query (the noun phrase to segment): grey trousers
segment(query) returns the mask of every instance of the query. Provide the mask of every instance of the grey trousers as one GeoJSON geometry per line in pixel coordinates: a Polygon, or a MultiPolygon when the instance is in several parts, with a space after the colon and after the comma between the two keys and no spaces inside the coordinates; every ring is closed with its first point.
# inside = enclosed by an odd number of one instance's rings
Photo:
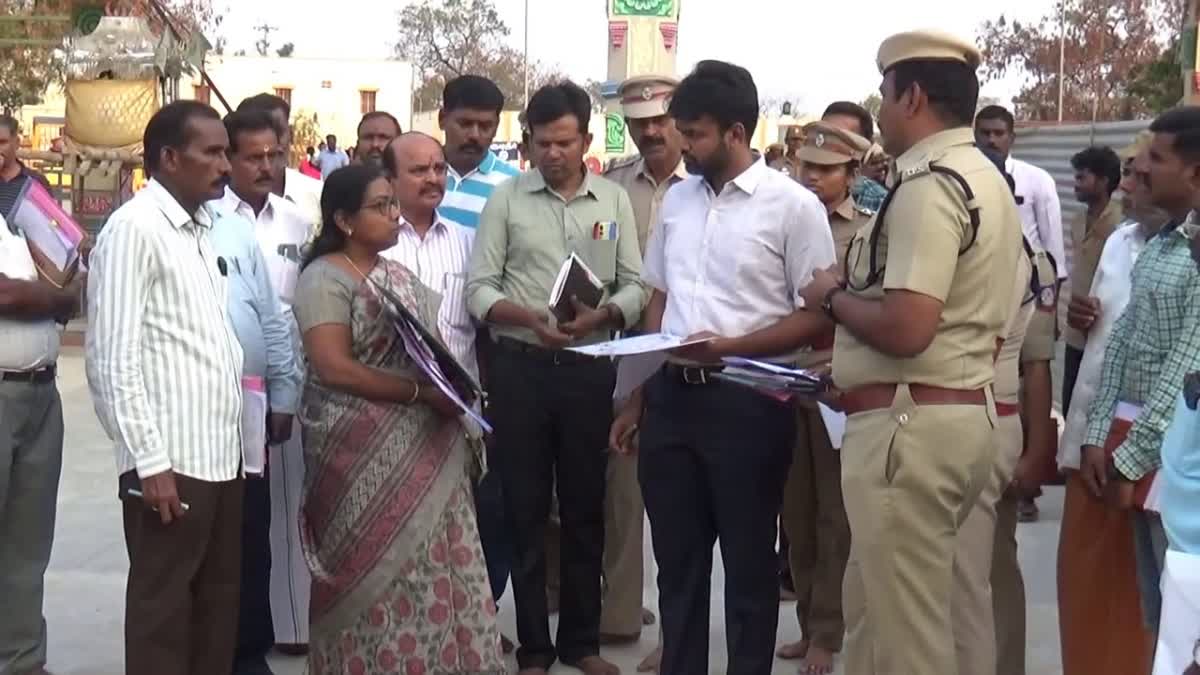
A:
{"type": "Polygon", "coordinates": [[[34,384],[0,381],[0,597],[3,610],[0,614],[0,675],[23,673],[44,666],[46,659],[46,623],[43,616],[44,575],[48,565],[53,540],[58,488],[62,462],[63,426],[61,402],[55,383],[34,384]]]}

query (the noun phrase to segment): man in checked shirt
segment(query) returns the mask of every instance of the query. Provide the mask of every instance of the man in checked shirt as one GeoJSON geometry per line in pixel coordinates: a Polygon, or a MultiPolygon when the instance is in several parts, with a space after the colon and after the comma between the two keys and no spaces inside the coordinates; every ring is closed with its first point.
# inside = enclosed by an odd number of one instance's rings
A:
{"type": "MultiPolygon", "coordinates": [[[[1146,246],[1134,267],[1130,302],[1114,328],[1106,352],[1099,391],[1090,408],[1080,476],[1094,498],[1106,498],[1111,507],[1121,511],[1134,507],[1132,515],[1133,539],[1122,552],[1114,548],[1110,555],[1135,558],[1143,618],[1150,632],[1156,632],[1161,598],[1158,588],[1165,540],[1159,515],[1135,505],[1135,482],[1145,487],[1161,464],[1160,447],[1186,372],[1195,369],[1200,350],[1191,340],[1191,328],[1200,317],[1200,303],[1194,300],[1200,276],[1189,252],[1190,223],[1181,227],[1200,197],[1200,107],[1188,106],[1167,111],[1153,122],[1148,167],[1140,177],[1148,185],[1152,203],[1169,214],[1169,222],[1146,246]]],[[[1130,636],[1091,635],[1091,642],[1118,642],[1130,636]]],[[[1069,646],[1064,642],[1064,670],[1071,673],[1066,658],[1069,646]]]]}

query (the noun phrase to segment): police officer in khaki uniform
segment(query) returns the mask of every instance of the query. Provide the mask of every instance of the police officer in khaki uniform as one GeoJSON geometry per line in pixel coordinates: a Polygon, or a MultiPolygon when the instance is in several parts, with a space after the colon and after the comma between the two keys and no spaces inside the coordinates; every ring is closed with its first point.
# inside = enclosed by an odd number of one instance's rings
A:
{"type": "MultiPolygon", "coordinates": [[[[610,162],[603,175],[626,189],[634,210],[639,242],[643,251],[666,192],[674,184],[688,177],[683,163],[680,139],[667,110],[668,101],[677,84],[675,78],[649,75],[631,78],[620,84],[619,93],[627,128],[640,154],[610,162]]],[[[638,640],[644,623],[653,622],[653,614],[642,608],[644,506],[637,474],[638,457],[612,453],[608,461],[605,511],[604,590],[600,630],[601,644],[616,644],[638,640]]]]}
{"type": "Polygon", "coordinates": [[[993,164],[975,147],[971,126],[977,101],[980,52],[972,44],[944,33],[920,31],[894,35],[880,45],[877,62],[883,77],[879,124],[898,169],[897,183],[870,224],[856,235],[848,252],[845,285],[835,270],[818,272],[801,293],[806,309],[825,312],[837,325],[831,374],[840,392],[833,401],[848,414],[843,445],[842,487],[852,538],[843,596],[847,627],[846,672],[856,675],[952,675],[958,671],[953,643],[952,582],[959,529],[994,472],[996,411],[992,391],[996,351],[1011,311],[1011,294],[1022,250],[1020,220],[1011,191],[993,164]]]}
{"type": "Polygon", "coordinates": [[[768,166],[785,173],[794,179],[800,181],[802,162],[796,155],[805,143],[804,129],[803,125],[789,125],[786,130],[784,144],[786,149],[782,158],[768,166]]]}
{"type": "MultiPolygon", "coordinates": [[[[832,673],[833,655],[841,650],[844,632],[841,589],[851,538],[840,486],[841,463],[816,404],[803,401],[798,410],[798,435],[784,496],[782,523],[788,539],[789,566],[797,597],[796,610],[803,640],[781,647],[778,654],[782,659],[806,659],[806,673],[832,673]]],[[[800,182],[820,199],[827,212],[839,263],[843,262],[850,243],[857,231],[867,224],[874,212],[858,207],[850,194],[863,157],[872,144],[862,136],[825,122],[813,122],[804,128],[806,139],[796,156],[803,164],[800,182]]],[[[801,367],[827,370],[833,352],[829,347],[805,353],[800,362],[801,367]]]]}

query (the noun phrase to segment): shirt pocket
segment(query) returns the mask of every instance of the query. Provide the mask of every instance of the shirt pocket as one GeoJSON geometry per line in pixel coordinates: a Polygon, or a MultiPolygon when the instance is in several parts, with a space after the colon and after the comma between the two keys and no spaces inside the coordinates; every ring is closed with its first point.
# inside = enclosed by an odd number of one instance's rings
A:
{"type": "Polygon", "coordinates": [[[586,240],[581,243],[579,254],[597,277],[606,285],[615,281],[616,274],[617,240],[586,240]]]}

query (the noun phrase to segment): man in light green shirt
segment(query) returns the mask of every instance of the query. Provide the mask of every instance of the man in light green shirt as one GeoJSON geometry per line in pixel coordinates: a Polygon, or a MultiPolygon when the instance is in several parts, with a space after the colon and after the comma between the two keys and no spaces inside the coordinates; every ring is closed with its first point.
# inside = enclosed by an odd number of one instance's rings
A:
{"type": "Polygon", "coordinates": [[[590,675],[617,675],[618,670],[599,656],[599,636],[606,466],[615,372],[611,360],[589,358],[563,348],[607,340],[613,331],[636,325],[645,302],[635,216],[628,195],[619,185],[586,171],[582,159],[592,137],[587,131],[592,106],[587,92],[569,81],[541,88],[531,99],[526,112],[535,169],[504,183],[494,191],[482,213],[473,248],[466,293],[469,313],[490,325],[495,340],[487,360],[488,418],[494,428],[494,452],[503,459],[499,467],[514,554],[511,574],[520,646],[517,653],[521,675],[545,675],[557,659],[590,675]],[[572,253],[577,254],[604,284],[604,295],[596,309],[574,302],[575,318],[560,324],[549,314],[549,300],[559,269],[572,253]],[[556,485],[562,526],[560,616],[556,643],[550,639],[547,604],[545,534],[553,491],[556,485]]]}

